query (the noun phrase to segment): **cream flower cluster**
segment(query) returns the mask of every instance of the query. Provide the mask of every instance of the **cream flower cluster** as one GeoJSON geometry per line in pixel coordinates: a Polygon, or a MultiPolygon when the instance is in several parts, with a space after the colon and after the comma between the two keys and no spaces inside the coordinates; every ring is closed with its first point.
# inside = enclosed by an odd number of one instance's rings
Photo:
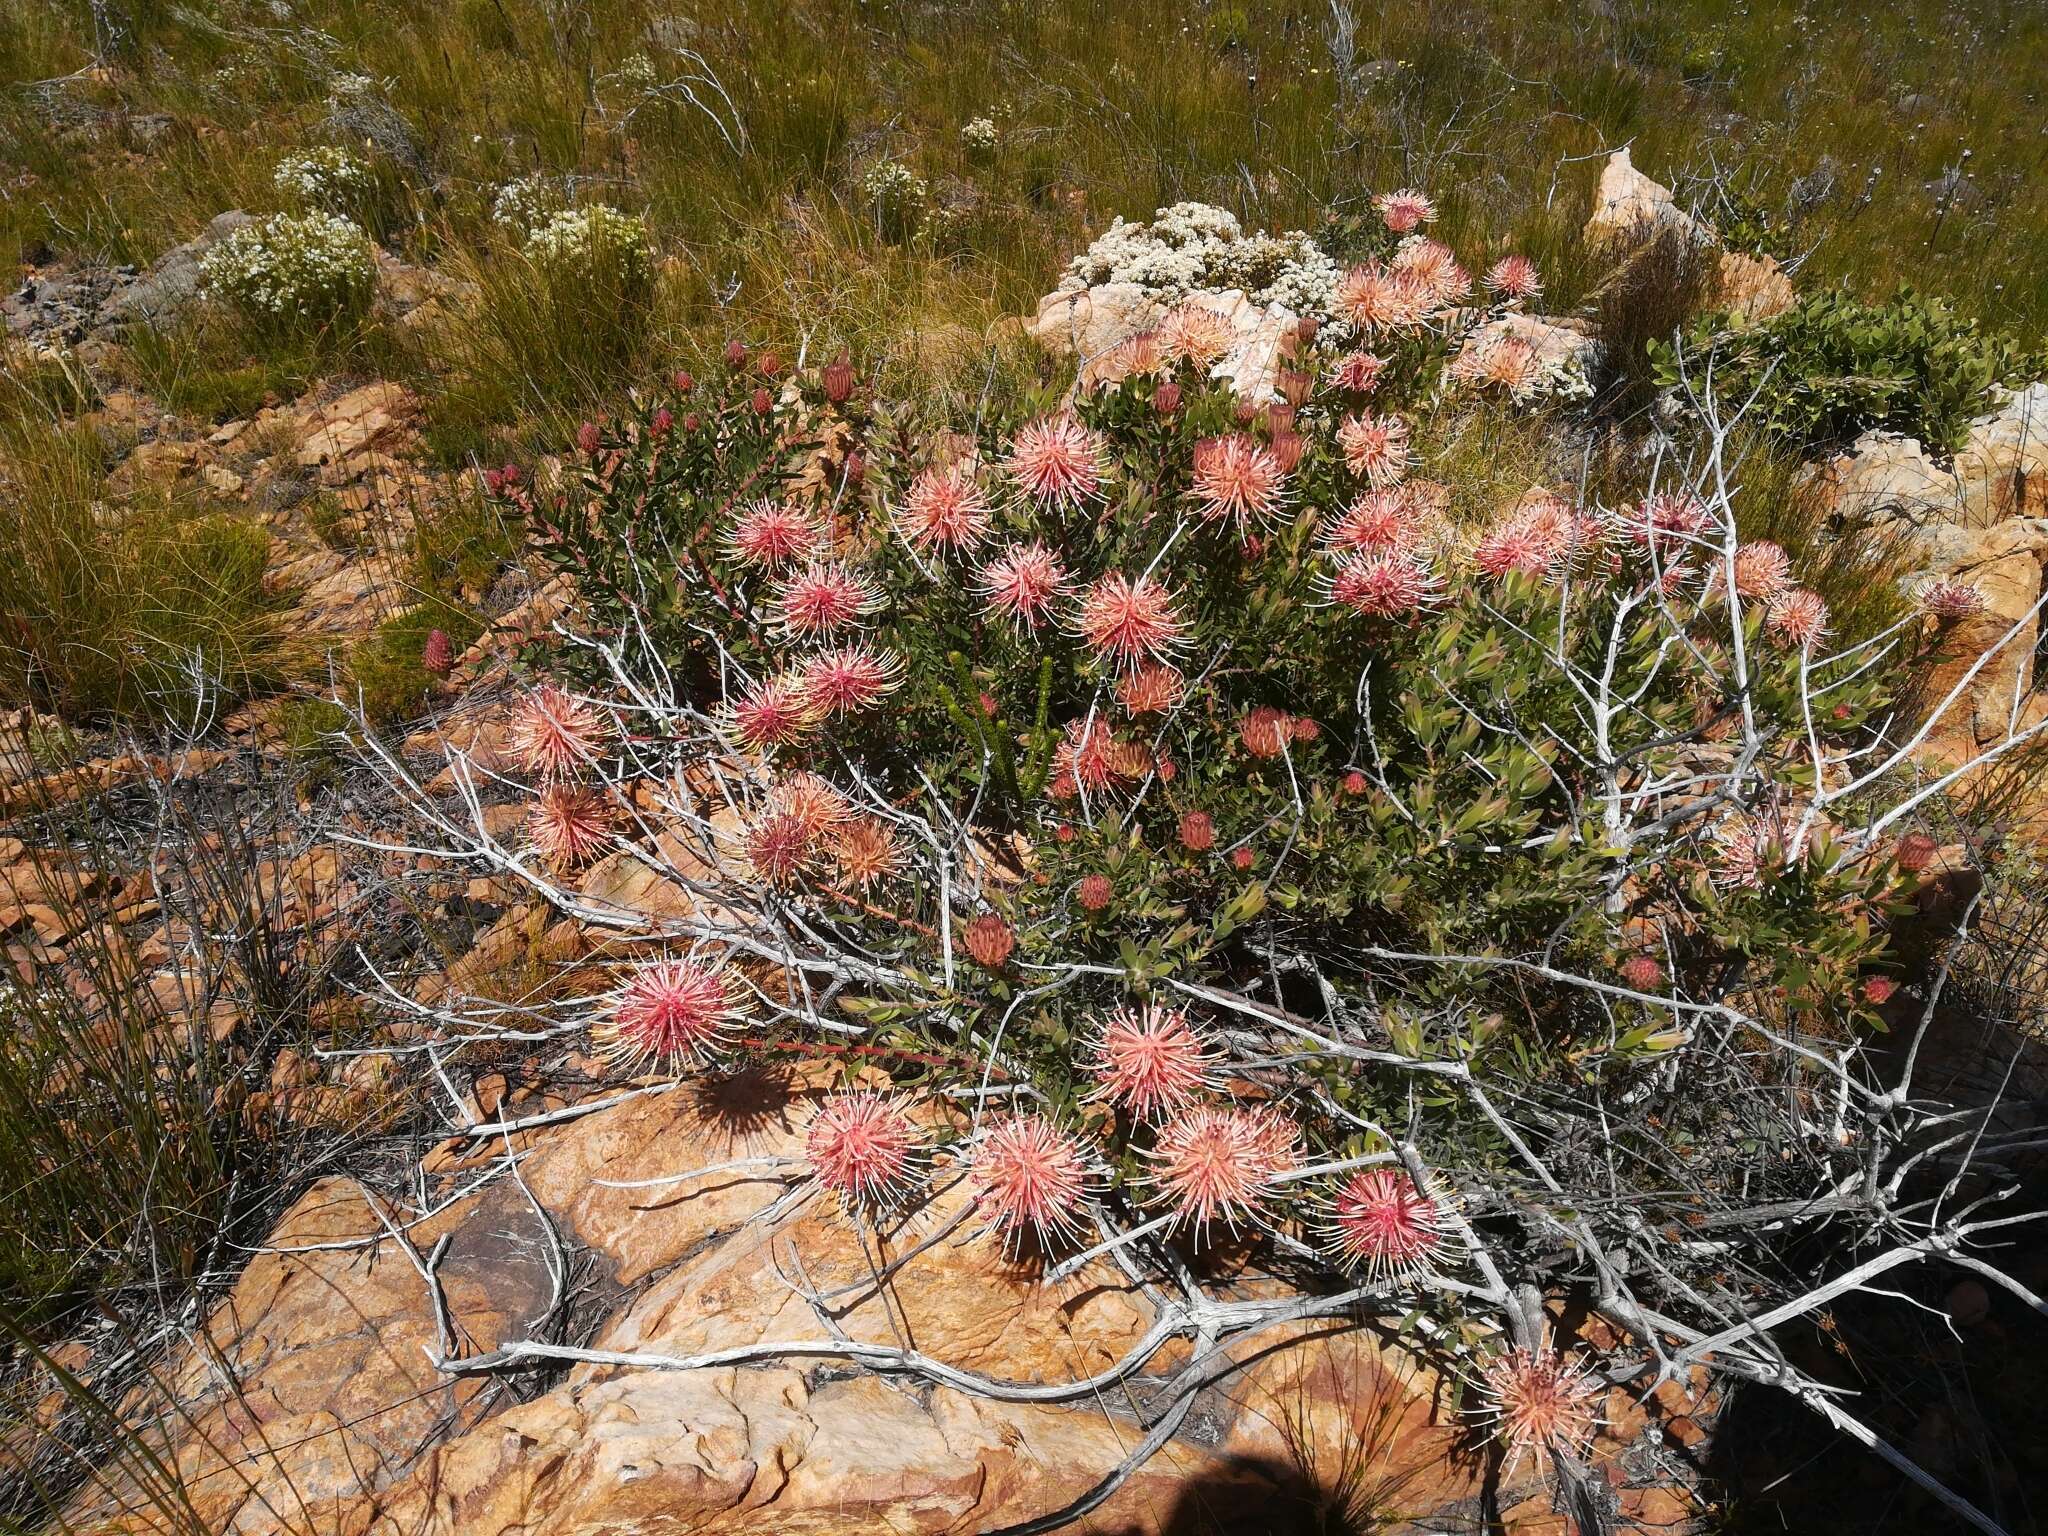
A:
{"type": "Polygon", "coordinates": [[[499,188],[493,200],[491,218],[493,223],[511,232],[523,241],[539,227],[564,209],[567,201],[561,177],[536,173],[505,184],[499,188]]]}
{"type": "Polygon", "coordinates": [[[374,188],[374,177],[370,167],[362,158],[345,149],[333,146],[321,146],[283,156],[273,172],[273,183],[278,192],[298,208],[338,211],[359,203],[374,188]]]}
{"type": "Polygon", "coordinates": [[[235,230],[205,254],[200,264],[207,297],[269,320],[325,319],[366,306],[375,286],[375,266],[371,242],[359,226],[345,217],[318,211],[301,214],[277,214],[235,230]]]}
{"type": "Polygon", "coordinates": [[[1062,285],[1073,290],[1106,283],[1131,283],[1170,303],[1203,289],[1239,288],[1261,305],[1280,304],[1297,313],[1325,313],[1340,273],[1333,260],[1303,231],[1246,234],[1230,211],[1203,203],[1185,202],[1157,210],[1151,223],[1130,223],[1120,218],[1070,265],[1062,285]]]}
{"type": "Polygon", "coordinates": [[[534,227],[525,242],[526,255],[540,265],[567,271],[584,271],[600,266],[615,266],[629,285],[645,283],[650,273],[650,249],[647,229],[643,219],[606,204],[593,204],[586,207],[558,212],[534,227]]]}

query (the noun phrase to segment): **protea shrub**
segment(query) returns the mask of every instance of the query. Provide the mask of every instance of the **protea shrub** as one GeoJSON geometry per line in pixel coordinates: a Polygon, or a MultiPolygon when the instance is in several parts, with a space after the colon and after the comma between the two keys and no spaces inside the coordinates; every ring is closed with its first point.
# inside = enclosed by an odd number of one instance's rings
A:
{"type": "MultiPolygon", "coordinates": [[[[1869,979],[1901,970],[1892,929],[1916,858],[1897,850],[1915,801],[1885,730],[1888,686],[1932,625],[1842,636],[1785,551],[1744,537],[1740,504],[1662,476],[1610,505],[1561,485],[1476,520],[1454,516],[1424,447],[1469,270],[1421,234],[1427,200],[1388,200],[1389,249],[1345,281],[1335,313],[1294,333],[1284,398],[1244,400],[1214,378],[1195,324],[1131,348],[1115,380],[1004,402],[972,422],[937,421],[801,371],[767,377],[742,346],[596,427],[552,475],[496,478],[581,604],[521,722],[544,873],[623,847],[717,904],[730,966],[781,1005],[731,1032],[718,1001],[649,996],[634,1059],[726,1071],[759,1052],[842,1059],[852,1035],[896,1084],[827,1102],[806,1154],[849,1221],[915,1197],[921,1158],[964,1171],[990,1224],[1069,1260],[1106,1243],[1139,1263],[1168,1241],[1198,1268],[1218,1242],[1263,1247],[1286,1282],[1495,1331],[1469,1361],[1513,1448],[1582,1447],[1592,1428],[1592,1368],[1500,1342],[1515,1286],[1584,1284],[1624,1327],[1649,1312],[1710,1337],[1814,1258],[1803,1217],[1749,1230],[1745,1289],[1715,1284],[1725,1247],[1661,1237],[1702,1203],[1781,1202],[1864,1185],[1865,1143],[1820,1135],[1841,1087],[1831,1074],[1883,1026],[1869,979]],[[1658,1254],[1618,1266],[1597,1248],[1658,1254]]],[[[517,873],[537,869],[523,849],[477,836],[456,850],[517,873]]],[[[1510,262],[1489,273],[1505,303],[1534,294],[1534,274],[1510,262]]]]}

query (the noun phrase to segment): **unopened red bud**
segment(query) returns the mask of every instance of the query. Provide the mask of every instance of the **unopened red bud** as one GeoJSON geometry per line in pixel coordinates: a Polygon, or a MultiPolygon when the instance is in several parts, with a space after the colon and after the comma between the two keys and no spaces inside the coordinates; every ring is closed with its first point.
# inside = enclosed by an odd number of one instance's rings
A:
{"type": "Polygon", "coordinates": [[[848,399],[853,391],[855,379],[854,371],[848,357],[843,353],[823,370],[822,382],[827,399],[834,403],[841,403],[848,399]]]}
{"type": "Polygon", "coordinates": [[[743,343],[736,339],[727,344],[724,354],[725,361],[729,368],[738,369],[747,362],[748,350],[743,343]]]}
{"type": "Polygon", "coordinates": [[[666,407],[657,408],[651,419],[650,428],[655,435],[665,435],[673,427],[673,415],[666,407]]]}
{"type": "Polygon", "coordinates": [[[1305,441],[1301,434],[1291,429],[1274,432],[1268,450],[1283,473],[1291,473],[1300,462],[1305,448],[1305,441]]]}
{"type": "Polygon", "coordinates": [[[580,425],[576,439],[579,450],[586,456],[595,456],[601,445],[601,437],[599,429],[594,423],[587,421],[580,425]]]}
{"type": "Polygon", "coordinates": [[[1252,868],[1254,861],[1254,855],[1250,847],[1239,847],[1231,853],[1231,862],[1234,868],[1239,871],[1247,871],[1252,868]]]}
{"type": "Polygon", "coordinates": [[[693,377],[689,372],[682,370],[677,370],[672,377],[673,386],[678,393],[687,394],[693,391],[695,382],[693,377]]]}
{"type": "Polygon", "coordinates": [[[1155,409],[1159,414],[1170,416],[1179,410],[1182,400],[1181,386],[1170,380],[1159,385],[1154,393],[1153,400],[1155,409]]]}
{"type": "Polygon", "coordinates": [[[1304,317],[1298,321],[1295,332],[1297,340],[1304,346],[1312,344],[1319,333],[1319,320],[1312,315],[1304,317]]]}
{"type": "Polygon", "coordinates": [[[1907,834],[1899,840],[1896,852],[1896,861],[1901,870],[1908,872],[1920,872],[1931,864],[1938,847],[1933,837],[1923,832],[1916,831],[1907,834]]]}
{"type": "Polygon", "coordinates": [[[1284,402],[1268,406],[1266,413],[1266,425],[1268,432],[1275,435],[1293,429],[1296,417],[1295,407],[1284,402]]]}
{"type": "Polygon", "coordinates": [[[761,416],[766,416],[772,408],[773,401],[768,389],[757,387],[751,397],[751,407],[755,414],[761,416]]]}
{"type": "Polygon", "coordinates": [[[760,356],[757,366],[759,371],[764,377],[773,378],[779,376],[782,370],[782,364],[778,354],[769,350],[760,356]]]}

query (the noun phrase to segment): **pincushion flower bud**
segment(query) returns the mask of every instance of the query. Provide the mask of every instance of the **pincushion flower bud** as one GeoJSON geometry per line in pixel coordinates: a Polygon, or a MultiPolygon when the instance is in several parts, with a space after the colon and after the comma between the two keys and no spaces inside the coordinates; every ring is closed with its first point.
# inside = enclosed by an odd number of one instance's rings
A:
{"type": "Polygon", "coordinates": [[[693,376],[685,370],[677,370],[672,377],[672,383],[674,388],[678,393],[687,394],[693,391],[695,383],[693,376]]]}
{"type": "Polygon", "coordinates": [[[724,354],[725,361],[728,367],[735,369],[742,367],[746,362],[748,355],[747,347],[740,341],[735,339],[727,343],[724,354]]]}
{"type": "Polygon", "coordinates": [[[1247,871],[1252,868],[1254,861],[1254,855],[1250,847],[1239,847],[1231,854],[1231,862],[1234,868],[1239,871],[1247,871]]]}
{"type": "Polygon", "coordinates": [[[1280,393],[1289,406],[1297,408],[1306,402],[1313,391],[1314,381],[1309,373],[1299,370],[1284,370],[1278,376],[1276,382],[1280,393]]]}
{"type": "Polygon", "coordinates": [[[1299,432],[1289,429],[1274,432],[1268,446],[1269,453],[1283,474],[1291,473],[1299,463],[1305,450],[1305,440],[1299,432]]]}
{"type": "Polygon", "coordinates": [[[1162,415],[1173,415],[1179,408],[1182,401],[1182,390],[1176,382],[1168,381],[1158,386],[1154,393],[1153,400],[1155,410],[1162,415]]]}
{"type": "Polygon", "coordinates": [[[1015,933],[1004,920],[991,912],[976,917],[963,931],[963,943],[970,957],[982,968],[992,971],[1001,969],[1015,949],[1015,933]]]}
{"type": "Polygon", "coordinates": [[[1240,400],[1234,410],[1234,418],[1240,426],[1250,426],[1256,419],[1258,412],[1258,408],[1251,400],[1240,400]]]}
{"type": "Polygon", "coordinates": [[[1298,342],[1304,346],[1312,344],[1316,340],[1319,330],[1319,322],[1316,316],[1311,315],[1304,317],[1297,322],[1295,334],[1298,342]]]}
{"type": "Polygon", "coordinates": [[[1178,839],[1185,850],[1192,852],[1203,852],[1214,846],[1215,834],[1213,819],[1208,813],[1200,811],[1188,811],[1179,818],[1178,839]]]}
{"type": "Polygon", "coordinates": [[[453,666],[452,646],[448,636],[444,630],[437,628],[430,631],[423,646],[421,660],[422,669],[437,678],[447,678],[453,666]]]}
{"type": "Polygon", "coordinates": [[[772,408],[773,401],[769,391],[764,388],[756,388],[752,395],[750,405],[756,416],[766,416],[772,408]]]}
{"type": "Polygon", "coordinates": [[[1090,912],[1098,912],[1106,908],[1113,899],[1114,892],[1112,884],[1108,877],[1098,873],[1084,877],[1077,887],[1077,900],[1083,909],[1090,912]]]}
{"type": "Polygon", "coordinates": [[[1647,953],[1637,953],[1629,957],[1621,966],[1621,976],[1625,983],[1635,991],[1646,992],[1658,987],[1663,979],[1663,969],[1656,957],[1647,953]]]}
{"type": "Polygon", "coordinates": [[[1295,407],[1291,404],[1283,402],[1268,407],[1266,414],[1266,425],[1269,435],[1277,435],[1293,428],[1296,417],[1295,407]]]}
{"type": "Polygon", "coordinates": [[[579,450],[586,456],[595,456],[601,445],[601,436],[598,428],[593,422],[585,421],[579,427],[576,440],[579,450]]]}
{"type": "Polygon", "coordinates": [[[853,391],[855,379],[853,368],[846,354],[842,353],[823,370],[822,380],[824,391],[828,400],[834,403],[842,403],[848,399],[853,391]]]}
{"type": "Polygon", "coordinates": [[[1862,990],[1864,1000],[1872,1006],[1882,1006],[1896,993],[1897,984],[1893,979],[1885,976],[1872,976],[1863,981],[1862,990]]]}
{"type": "Polygon", "coordinates": [[[657,436],[667,435],[673,425],[673,415],[665,406],[655,411],[650,421],[650,431],[657,436]]]}
{"type": "Polygon", "coordinates": [[[1345,774],[1341,782],[1342,792],[1352,796],[1361,796],[1367,793],[1369,786],[1368,778],[1360,770],[1351,770],[1345,774]]]}
{"type": "Polygon", "coordinates": [[[684,424],[686,432],[695,433],[701,428],[701,416],[694,411],[686,415],[684,424]]]}
{"type": "Polygon", "coordinates": [[[1898,843],[1895,857],[1899,868],[1907,873],[1916,873],[1925,869],[1931,864],[1938,847],[1934,838],[1926,833],[1915,831],[1905,835],[1898,843]]]}
{"type": "Polygon", "coordinates": [[[845,480],[851,485],[857,486],[864,482],[865,474],[865,456],[857,449],[847,455],[844,465],[845,480]]]}
{"type": "Polygon", "coordinates": [[[758,370],[764,377],[773,378],[778,376],[782,370],[782,364],[778,354],[771,350],[762,354],[757,364],[758,370]]]}

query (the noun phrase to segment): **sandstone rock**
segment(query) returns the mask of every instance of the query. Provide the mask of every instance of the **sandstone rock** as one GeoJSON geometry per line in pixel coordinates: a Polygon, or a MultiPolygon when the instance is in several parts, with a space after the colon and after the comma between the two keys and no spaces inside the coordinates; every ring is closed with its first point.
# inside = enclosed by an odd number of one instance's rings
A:
{"type": "Polygon", "coordinates": [[[1745,323],[1767,319],[1790,308],[1797,299],[1792,284],[1775,259],[1726,249],[1712,227],[1676,205],[1671,190],[1634,168],[1628,148],[1616,151],[1606,163],[1596,192],[1594,209],[1584,229],[1589,246],[1620,256],[1639,250],[1670,234],[1690,246],[1714,252],[1716,268],[1712,304],[1745,323]]]}
{"type": "MultiPolygon", "coordinates": [[[[1113,282],[1086,289],[1061,289],[1045,295],[1025,330],[1050,351],[1079,358],[1083,384],[1106,382],[1092,366],[1119,343],[1156,325],[1169,308],[1134,284],[1113,282]]],[[[1275,379],[1291,350],[1298,317],[1281,305],[1266,307],[1253,304],[1242,291],[1232,290],[1193,292],[1184,302],[1214,311],[1229,323],[1235,337],[1229,351],[1212,367],[1211,377],[1228,382],[1235,392],[1250,400],[1277,399],[1275,379]]]]}
{"type": "Polygon", "coordinates": [[[2001,518],[2048,514],[2048,382],[2037,382],[2007,396],[1995,409],[1973,420],[1966,443],[1956,456],[1955,469],[1962,504],[1973,521],[1991,522],[2001,518]]]}
{"type": "Polygon", "coordinates": [[[1576,317],[1548,317],[1512,313],[1466,329],[1457,354],[1446,366],[1446,378],[1461,361],[1477,356],[1502,339],[1511,337],[1529,344],[1535,351],[1537,363],[1548,374],[1559,376],[1570,374],[1589,379],[1597,375],[1605,350],[1592,323],[1576,317]]]}
{"type": "Polygon", "coordinates": [[[200,235],[163,253],[144,276],[116,290],[99,309],[94,324],[96,331],[113,331],[132,323],[162,324],[198,301],[202,284],[201,257],[235,230],[256,221],[252,216],[238,209],[216,215],[200,235]]]}
{"type": "Polygon", "coordinates": [[[388,454],[409,440],[420,410],[417,399],[401,385],[380,380],[358,388],[301,415],[297,424],[301,436],[295,457],[300,467],[320,469],[327,484],[342,484],[373,467],[363,458],[367,449],[380,448],[388,454]]]}
{"type": "MultiPolygon", "coordinates": [[[[1123,1459],[1141,1431],[1123,1392],[1070,1405],[1005,1402],[798,1359],[687,1372],[577,1363],[515,1401],[432,1369],[444,1328],[464,1356],[527,1336],[557,1315],[556,1242],[582,1254],[573,1334],[605,1348],[671,1355],[763,1340],[909,1340],[932,1355],[1009,1381],[1074,1382],[1131,1350],[1153,1320],[1151,1301],[1106,1263],[1057,1288],[1042,1287],[963,1211],[957,1185],[911,1223],[862,1233],[820,1200],[790,1202],[770,1169],[713,1165],[794,1152],[817,1086],[760,1071],[630,1096],[586,1117],[516,1134],[524,1186],[501,1176],[408,1228],[404,1252],[353,1183],[328,1179],[295,1204],[203,1330],[160,1373],[181,1414],[146,1392],[123,1405],[183,1480],[203,1530],[329,1536],[520,1536],[593,1531],[716,1531],[722,1536],[987,1531],[1044,1514],[1080,1495],[1123,1459]],[[448,1316],[436,1319],[419,1267],[434,1254],[448,1316]]],[[[1484,1460],[1464,1455],[1442,1382],[1385,1337],[1308,1328],[1249,1347],[1173,1441],[1078,1530],[1144,1536],[1198,1529],[1220,1509],[1245,1512],[1243,1529],[1285,1528],[1296,1503],[1341,1500],[1347,1466],[1358,1466],[1407,1518],[1460,1528],[1483,1515],[1484,1460]]],[[[98,1532],[163,1529],[118,1473],[77,1496],[71,1524],[98,1532]]],[[[1539,1530],[1550,1516],[1539,1478],[1524,1468],[1495,1491],[1539,1530]]],[[[504,1149],[482,1138],[444,1168],[488,1166],[504,1149]]],[[[1631,1488],[1623,1502],[1655,1526],[1673,1507],[1631,1488]]],[[[1666,1406],[1657,1398],[1641,1432],[1653,1437],[1666,1406]]]]}

